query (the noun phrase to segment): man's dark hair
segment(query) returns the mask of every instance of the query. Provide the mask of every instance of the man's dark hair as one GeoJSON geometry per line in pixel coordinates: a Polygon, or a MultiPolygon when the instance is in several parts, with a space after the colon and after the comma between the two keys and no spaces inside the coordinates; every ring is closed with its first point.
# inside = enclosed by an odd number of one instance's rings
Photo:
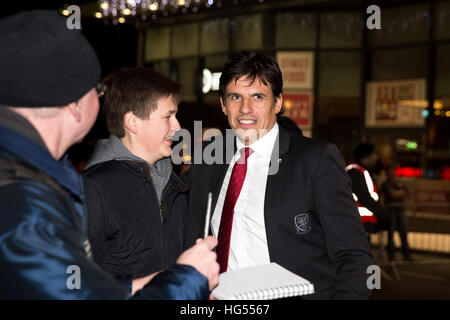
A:
{"type": "Polygon", "coordinates": [[[373,144],[367,143],[361,143],[356,147],[354,151],[354,155],[355,161],[359,163],[363,158],[373,153],[375,149],[375,147],[373,144]]]}
{"type": "Polygon", "coordinates": [[[225,98],[226,86],[232,81],[236,81],[243,77],[247,77],[253,82],[257,78],[261,80],[264,85],[270,85],[275,100],[282,92],[283,83],[282,78],[282,74],[277,62],[272,58],[261,53],[249,52],[242,52],[244,53],[232,54],[225,64],[220,78],[219,91],[220,96],[225,103],[225,98]]]}
{"type": "Polygon", "coordinates": [[[125,114],[130,111],[141,119],[148,119],[151,113],[157,109],[158,101],[162,98],[173,97],[175,105],[179,103],[181,97],[180,90],[180,85],[163,75],[148,68],[141,67],[123,69],[108,76],[104,81],[106,88],[104,104],[104,108],[107,127],[110,133],[120,138],[125,135],[125,131],[123,122],[125,114]]]}

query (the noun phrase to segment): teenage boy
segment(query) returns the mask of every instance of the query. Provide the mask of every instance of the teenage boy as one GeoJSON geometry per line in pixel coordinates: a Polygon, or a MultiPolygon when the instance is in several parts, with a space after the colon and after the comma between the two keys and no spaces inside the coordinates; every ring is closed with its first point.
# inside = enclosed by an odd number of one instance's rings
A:
{"type": "Polygon", "coordinates": [[[104,103],[107,126],[111,135],[108,139],[99,141],[89,161],[83,174],[89,218],[88,232],[92,247],[94,259],[102,268],[116,277],[128,275],[134,279],[138,279],[166,268],[175,262],[183,248],[183,232],[187,202],[186,192],[188,188],[173,171],[170,157],[173,134],[180,128],[176,115],[180,98],[180,86],[164,76],[147,68],[122,69],[105,79],[106,90],[104,103]]]}

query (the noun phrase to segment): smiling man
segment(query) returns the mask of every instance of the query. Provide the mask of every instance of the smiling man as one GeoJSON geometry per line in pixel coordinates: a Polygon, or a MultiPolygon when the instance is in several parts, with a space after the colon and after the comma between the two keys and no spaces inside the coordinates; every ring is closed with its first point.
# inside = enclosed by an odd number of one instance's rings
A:
{"type": "Polygon", "coordinates": [[[89,219],[89,236],[92,246],[94,260],[105,270],[117,277],[130,274],[138,288],[144,276],[157,272],[173,264],[182,251],[183,228],[187,209],[186,187],[172,170],[170,158],[171,153],[172,135],[181,128],[176,117],[180,95],[180,87],[165,76],[146,68],[134,68],[119,71],[109,76],[104,82],[107,88],[104,104],[107,126],[111,136],[106,140],[100,140],[83,173],[89,219]]]}
{"type": "Polygon", "coordinates": [[[282,94],[274,95],[270,86],[259,78],[243,76],[236,81],[231,81],[227,86],[224,94],[221,98],[221,104],[223,112],[228,118],[228,122],[239,138],[239,141],[245,143],[246,147],[255,141],[263,138],[274,126],[276,122],[276,114],[280,112],[282,105],[282,94]]]}
{"type": "Polygon", "coordinates": [[[313,282],[315,287],[315,294],[304,298],[325,299],[367,299],[370,291],[367,287],[367,267],[373,263],[368,243],[352,194],[350,181],[344,169],[342,159],[336,146],[328,143],[319,143],[297,134],[291,135],[276,123],[276,118],[282,107],[282,75],[277,63],[271,58],[259,53],[242,53],[232,55],[225,64],[220,81],[220,101],[222,109],[235,135],[233,158],[224,164],[205,164],[193,165],[187,175],[190,185],[189,213],[186,231],[185,245],[190,246],[201,233],[206,223],[210,224],[212,234],[218,238],[217,256],[222,272],[274,262],[313,282]],[[213,193],[211,222],[205,220],[208,191],[213,193]],[[272,174],[269,169],[274,163],[278,164],[278,170],[272,174]]]}

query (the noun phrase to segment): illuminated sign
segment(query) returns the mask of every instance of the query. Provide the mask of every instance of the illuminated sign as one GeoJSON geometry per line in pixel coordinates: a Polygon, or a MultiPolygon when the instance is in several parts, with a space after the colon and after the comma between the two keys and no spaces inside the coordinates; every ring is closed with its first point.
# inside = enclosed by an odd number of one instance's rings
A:
{"type": "Polygon", "coordinates": [[[282,72],[283,82],[283,88],[286,89],[302,90],[304,89],[309,90],[313,88],[314,53],[307,51],[299,51],[295,52],[277,52],[277,61],[282,72]]]}
{"type": "Polygon", "coordinates": [[[422,176],[422,172],[421,168],[409,167],[396,167],[395,170],[395,175],[398,177],[417,177],[417,178],[422,176]]]}
{"type": "Polygon", "coordinates": [[[219,87],[221,72],[216,72],[212,73],[210,70],[205,68],[204,70],[203,68],[203,80],[202,85],[203,83],[202,92],[205,94],[211,91],[211,90],[215,91],[219,91],[219,87]]]}
{"type": "Polygon", "coordinates": [[[417,150],[419,146],[417,141],[404,139],[396,139],[395,142],[396,148],[399,150],[417,150]]]}

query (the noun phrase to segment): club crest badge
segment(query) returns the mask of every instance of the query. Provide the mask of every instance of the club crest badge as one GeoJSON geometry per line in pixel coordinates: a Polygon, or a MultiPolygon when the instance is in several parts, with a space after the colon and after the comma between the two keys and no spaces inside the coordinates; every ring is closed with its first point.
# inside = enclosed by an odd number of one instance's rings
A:
{"type": "Polygon", "coordinates": [[[304,234],[310,231],[311,229],[311,227],[308,214],[306,213],[302,214],[300,214],[294,217],[294,222],[297,234],[304,234]]]}

